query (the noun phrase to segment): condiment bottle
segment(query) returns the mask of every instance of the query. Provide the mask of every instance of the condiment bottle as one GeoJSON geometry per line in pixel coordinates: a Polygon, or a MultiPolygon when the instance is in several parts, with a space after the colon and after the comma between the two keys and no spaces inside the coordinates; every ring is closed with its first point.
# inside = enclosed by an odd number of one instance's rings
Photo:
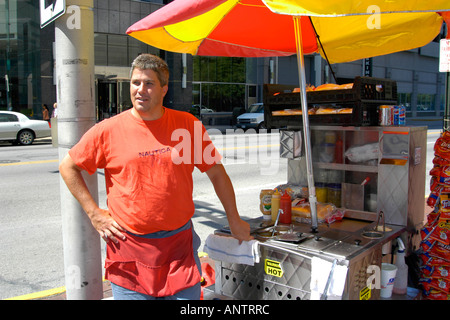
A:
{"type": "Polygon", "coordinates": [[[337,183],[330,183],[332,184],[328,184],[327,197],[327,202],[334,204],[336,207],[340,208],[341,206],[341,184],[337,183]]]}
{"type": "Polygon", "coordinates": [[[327,189],[324,183],[318,182],[315,186],[317,201],[322,203],[326,203],[327,201],[327,189]]]}
{"type": "Polygon", "coordinates": [[[279,222],[283,224],[290,224],[291,222],[291,212],[292,206],[291,199],[290,195],[286,192],[283,192],[285,193],[281,196],[280,203],[280,210],[281,208],[282,212],[280,215],[279,222]]]}
{"type": "Polygon", "coordinates": [[[263,219],[266,220],[271,220],[271,200],[273,192],[273,190],[269,189],[265,189],[260,191],[260,210],[263,215],[263,219]]]}
{"type": "Polygon", "coordinates": [[[397,267],[397,272],[394,283],[393,293],[403,295],[407,293],[408,277],[408,266],[405,262],[405,247],[403,241],[399,238],[397,238],[399,246],[397,254],[397,259],[395,264],[397,267]]]}
{"type": "Polygon", "coordinates": [[[335,163],[343,163],[343,142],[341,138],[339,136],[335,144],[335,163]]]}
{"type": "Polygon", "coordinates": [[[281,196],[277,189],[272,195],[271,204],[271,217],[273,222],[275,222],[278,214],[278,210],[280,209],[280,202],[281,196]]]}

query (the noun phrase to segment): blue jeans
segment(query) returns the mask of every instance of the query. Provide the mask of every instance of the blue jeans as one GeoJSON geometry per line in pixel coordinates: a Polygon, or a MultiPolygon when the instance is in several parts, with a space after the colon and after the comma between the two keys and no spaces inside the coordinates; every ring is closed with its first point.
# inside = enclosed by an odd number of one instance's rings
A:
{"type": "Polygon", "coordinates": [[[111,286],[113,294],[114,300],[200,300],[201,286],[200,281],[198,284],[192,287],[180,291],[174,295],[170,296],[162,297],[155,297],[127,289],[111,283],[111,286]]]}
{"type": "MultiPolygon", "coordinates": [[[[201,292],[201,286],[200,282],[192,287],[182,290],[171,296],[161,297],[155,297],[127,289],[115,284],[111,282],[111,286],[113,294],[114,300],[199,300],[201,292]]],[[[163,231],[148,235],[142,237],[167,237],[185,229],[191,227],[193,238],[193,251],[195,262],[201,275],[201,267],[200,260],[198,256],[198,249],[200,245],[201,241],[199,237],[195,231],[193,225],[190,220],[187,224],[179,229],[172,231],[163,231]]]]}

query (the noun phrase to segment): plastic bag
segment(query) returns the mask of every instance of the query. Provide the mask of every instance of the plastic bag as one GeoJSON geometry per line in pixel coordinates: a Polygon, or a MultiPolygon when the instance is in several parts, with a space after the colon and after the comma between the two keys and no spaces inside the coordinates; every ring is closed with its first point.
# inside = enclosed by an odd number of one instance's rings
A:
{"type": "Polygon", "coordinates": [[[369,144],[366,144],[366,145],[350,147],[345,153],[345,156],[352,162],[362,162],[371,160],[376,159],[378,159],[379,153],[379,144],[377,143],[373,143],[369,144]]]}

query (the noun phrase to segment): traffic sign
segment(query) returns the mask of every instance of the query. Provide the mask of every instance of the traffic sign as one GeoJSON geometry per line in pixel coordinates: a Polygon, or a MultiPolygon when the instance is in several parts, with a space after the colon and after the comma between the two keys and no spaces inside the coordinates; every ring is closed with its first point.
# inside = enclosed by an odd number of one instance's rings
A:
{"type": "Polygon", "coordinates": [[[40,14],[41,28],[43,28],[52,22],[65,13],[66,9],[66,5],[65,0],[40,0],[40,14]]]}

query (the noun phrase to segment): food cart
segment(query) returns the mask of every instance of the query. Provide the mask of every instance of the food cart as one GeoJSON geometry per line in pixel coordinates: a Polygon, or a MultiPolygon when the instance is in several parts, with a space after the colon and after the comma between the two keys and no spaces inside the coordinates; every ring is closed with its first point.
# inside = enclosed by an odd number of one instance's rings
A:
{"type": "MultiPolygon", "coordinates": [[[[417,234],[425,220],[424,206],[426,158],[426,127],[379,126],[379,106],[396,104],[396,81],[364,77],[357,77],[352,85],[325,90],[308,90],[308,102],[313,165],[317,196],[320,204],[318,189],[324,186],[340,186],[339,200],[332,205],[345,215],[343,219],[332,219],[318,213],[319,226],[313,229],[307,215],[292,213],[292,224],[284,225],[265,219],[255,219],[250,222],[252,232],[258,242],[259,256],[252,265],[215,260],[216,279],[214,293],[236,299],[283,299],[287,300],[332,299],[364,300],[380,298],[380,288],[376,281],[385,254],[390,253],[391,241],[401,236],[410,251],[416,250],[420,240],[417,234]],[[325,108],[328,112],[316,113],[325,108]]],[[[265,85],[264,96],[266,127],[280,129],[280,155],[288,160],[288,170],[285,188],[302,192],[307,185],[304,150],[298,149],[302,144],[302,114],[298,109],[300,97],[293,86],[265,85]]],[[[229,233],[229,227],[225,226],[214,233],[220,236],[229,233]]]]}

